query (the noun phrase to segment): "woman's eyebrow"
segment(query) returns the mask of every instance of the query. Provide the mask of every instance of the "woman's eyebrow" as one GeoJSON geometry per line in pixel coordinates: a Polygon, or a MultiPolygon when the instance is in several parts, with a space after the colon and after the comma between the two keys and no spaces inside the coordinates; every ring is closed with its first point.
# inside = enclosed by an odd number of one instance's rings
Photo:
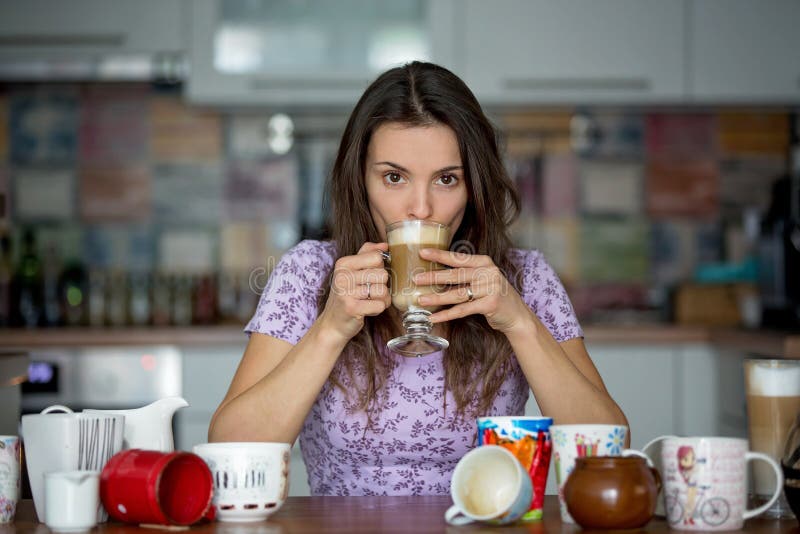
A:
{"type": "MultiPolygon", "coordinates": [[[[400,165],[389,161],[383,161],[381,162],[377,162],[373,165],[385,165],[390,166],[400,171],[408,173],[408,169],[407,169],[400,165]]],[[[434,174],[451,171],[458,170],[463,170],[463,166],[459,165],[450,165],[437,170],[434,174]]]]}
{"type": "Polygon", "coordinates": [[[400,171],[408,173],[408,169],[407,169],[400,165],[389,161],[380,161],[382,162],[377,162],[374,164],[375,166],[382,165],[390,166],[400,171]]]}
{"type": "Polygon", "coordinates": [[[457,170],[463,170],[463,166],[459,165],[452,165],[440,169],[435,172],[435,173],[439,173],[457,170]]]}

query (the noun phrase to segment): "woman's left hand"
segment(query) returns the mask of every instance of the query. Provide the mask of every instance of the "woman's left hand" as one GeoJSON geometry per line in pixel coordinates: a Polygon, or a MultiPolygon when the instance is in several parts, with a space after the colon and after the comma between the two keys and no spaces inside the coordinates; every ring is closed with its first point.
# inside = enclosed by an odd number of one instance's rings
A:
{"type": "Polygon", "coordinates": [[[452,305],[452,307],[433,313],[429,318],[432,323],[439,323],[475,314],[483,314],[491,327],[506,334],[521,326],[524,320],[530,317],[530,310],[516,290],[489,256],[467,254],[435,249],[424,249],[420,251],[421,258],[453,268],[417,274],[414,278],[416,285],[438,285],[449,286],[444,290],[425,295],[419,298],[419,305],[427,307],[452,305]]]}

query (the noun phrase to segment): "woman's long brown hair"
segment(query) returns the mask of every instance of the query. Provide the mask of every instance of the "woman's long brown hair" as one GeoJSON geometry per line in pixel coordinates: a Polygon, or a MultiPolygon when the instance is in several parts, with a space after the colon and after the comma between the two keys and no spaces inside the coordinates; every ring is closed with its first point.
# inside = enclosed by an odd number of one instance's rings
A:
{"type": "MultiPolygon", "coordinates": [[[[496,132],[469,88],[456,76],[446,69],[430,63],[414,62],[385,72],[370,85],[354,108],[343,134],[328,186],[327,192],[332,210],[329,222],[338,257],[354,255],[365,242],[379,242],[381,238],[370,213],[365,183],[365,160],[371,136],[381,124],[392,122],[414,127],[442,124],[452,129],[457,137],[468,193],[468,201],[462,223],[453,236],[450,249],[489,256],[506,275],[516,290],[520,290],[520,278],[507,254],[511,244],[507,228],[519,213],[519,196],[504,167],[499,152],[496,132]]],[[[489,326],[483,315],[474,315],[447,323],[450,346],[444,353],[445,387],[452,393],[456,403],[456,413],[461,416],[475,416],[488,412],[503,381],[511,360],[511,348],[506,337],[489,326]]],[[[365,318],[365,327],[351,339],[331,376],[332,383],[343,389],[342,382],[346,380],[357,407],[371,413],[393,366],[391,356],[382,354],[376,345],[399,335],[392,308],[378,316],[365,318]],[[356,368],[361,378],[354,381],[356,368]]],[[[320,294],[318,310],[323,310],[331,288],[332,271],[320,294]]]]}

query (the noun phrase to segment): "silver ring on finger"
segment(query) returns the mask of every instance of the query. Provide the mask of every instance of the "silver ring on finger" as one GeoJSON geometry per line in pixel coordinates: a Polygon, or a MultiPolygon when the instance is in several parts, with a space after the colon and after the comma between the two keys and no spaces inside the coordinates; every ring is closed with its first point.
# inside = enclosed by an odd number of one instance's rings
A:
{"type": "Polygon", "coordinates": [[[474,294],[471,288],[471,285],[466,285],[467,302],[472,302],[475,298],[474,294]]]}
{"type": "Polygon", "coordinates": [[[366,282],[366,290],[367,288],[366,300],[371,300],[371,296],[370,292],[371,288],[371,284],[370,282],[366,282]]]}

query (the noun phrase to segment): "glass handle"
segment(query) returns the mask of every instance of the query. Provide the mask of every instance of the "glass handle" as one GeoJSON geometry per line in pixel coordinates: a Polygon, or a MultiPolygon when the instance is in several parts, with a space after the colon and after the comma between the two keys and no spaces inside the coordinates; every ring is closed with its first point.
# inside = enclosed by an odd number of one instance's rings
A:
{"type": "Polygon", "coordinates": [[[776,477],[776,487],[772,496],[767,503],[755,509],[748,509],[744,511],[743,519],[746,520],[761,514],[768,510],[778,499],[783,491],[784,481],[783,473],[780,467],[775,460],[765,454],[756,452],[747,452],[745,455],[745,462],[756,460],[761,460],[768,463],[775,473],[776,477]]]}

